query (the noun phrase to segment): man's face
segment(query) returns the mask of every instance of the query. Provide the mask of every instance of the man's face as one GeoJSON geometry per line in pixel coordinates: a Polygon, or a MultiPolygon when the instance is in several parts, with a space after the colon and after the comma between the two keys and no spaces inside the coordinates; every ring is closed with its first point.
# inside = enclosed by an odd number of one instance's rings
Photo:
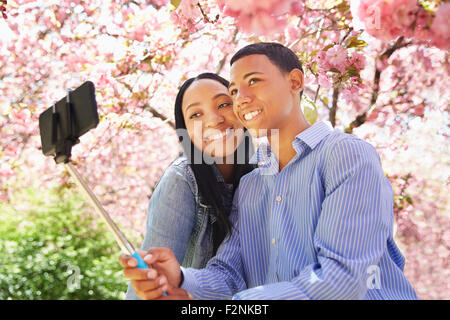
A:
{"type": "Polygon", "coordinates": [[[284,73],[264,55],[260,54],[256,54],[243,57],[234,62],[231,68],[229,92],[233,100],[233,110],[240,122],[251,132],[256,131],[256,136],[259,137],[265,135],[260,129],[280,129],[289,121],[289,117],[295,104],[295,96],[300,91],[294,92],[291,88],[291,84],[289,73],[284,73]]]}

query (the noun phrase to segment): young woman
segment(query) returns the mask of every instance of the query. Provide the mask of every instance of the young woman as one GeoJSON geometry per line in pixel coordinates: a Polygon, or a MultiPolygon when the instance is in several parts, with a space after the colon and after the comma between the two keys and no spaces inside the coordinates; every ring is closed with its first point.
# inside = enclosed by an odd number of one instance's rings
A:
{"type": "MultiPolygon", "coordinates": [[[[173,251],[180,264],[186,267],[203,268],[215,254],[220,244],[228,234],[232,232],[228,218],[234,193],[242,176],[254,169],[254,165],[249,164],[249,159],[254,151],[250,137],[233,113],[232,100],[228,92],[228,81],[215,74],[203,73],[185,81],[178,92],[175,103],[175,122],[178,136],[184,151],[166,170],[155,188],[148,207],[147,229],[141,250],[146,251],[153,247],[168,247],[173,251]]],[[[138,299],[134,289],[130,284],[126,299],[138,299]]],[[[123,266],[127,260],[121,255],[120,260],[123,266]]]]}

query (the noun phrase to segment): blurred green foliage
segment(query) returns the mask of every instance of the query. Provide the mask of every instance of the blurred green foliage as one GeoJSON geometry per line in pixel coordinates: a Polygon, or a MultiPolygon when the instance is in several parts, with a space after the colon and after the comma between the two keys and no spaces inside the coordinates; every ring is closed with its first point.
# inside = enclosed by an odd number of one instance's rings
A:
{"type": "Polygon", "coordinates": [[[123,275],[123,269],[118,262],[120,250],[106,226],[75,190],[65,187],[57,189],[41,191],[26,188],[7,203],[0,204],[0,299],[123,299],[127,288],[127,282],[123,275]]]}

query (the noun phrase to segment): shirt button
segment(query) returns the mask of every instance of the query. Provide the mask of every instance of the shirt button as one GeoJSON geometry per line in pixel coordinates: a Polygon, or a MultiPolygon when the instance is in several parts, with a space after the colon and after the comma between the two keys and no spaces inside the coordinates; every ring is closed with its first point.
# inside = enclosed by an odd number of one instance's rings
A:
{"type": "Polygon", "coordinates": [[[281,196],[278,195],[276,198],[276,201],[280,202],[281,200],[281,196]]]}
{"type": "Polygon", "coordinates": [[[264,162],[258,162],[258,166],[260,166],[260,167],[264,165],[264,162]]]}
{"type": "Polygon", "coordinates": [[[276,242],[275,238],[272,238],[272,244],[274,245],[276,242]]]}

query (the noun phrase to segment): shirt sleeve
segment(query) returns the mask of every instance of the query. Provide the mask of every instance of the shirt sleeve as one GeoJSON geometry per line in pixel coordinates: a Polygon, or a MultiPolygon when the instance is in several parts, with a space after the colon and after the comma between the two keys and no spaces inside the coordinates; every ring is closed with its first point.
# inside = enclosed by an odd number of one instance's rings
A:
{"type": "Polygon", "coordinates": [[[383,253],[392,223],[393,203],[393,195],[392,188],[382,169],[380,160],[374,148],[370,144],[358,139],[348,138],[335,145],[326,163],[323,176],[325,196],[313,240],[317,258],[316,262],[305,267],[290,281],[274,283],[246,290],[234,295],[233,299],[363,299],[368,289],[367,274],[379,261],[383,253]]]}
{"type": "MultiPolygon", "coordinates": [[[[195,221],[195,202],[194,195],[186,176],[185,168],[173,165],[167,168],[156,187],[151,197],[147,212],[147,216],[146,231],[141,250],[147,251],[152,247],[168,247],[173,251],[180,265],[184,258],[195,221]]],[[[135,295],[133,288],[129,285],[126,296],[126,300],[131,300],[138,299],[135,295]]]]}
{"type": "Polygon", "coordinates": [[[233,225],[231,236],[226,237],[224,241],[218,249],[216,256],[212,258],[204,269],[185,268],[181,267],[184,279],[181,288],[187,291],[196,299],[230,299],[234,293],[247,289],[243,274],[243,269],[240,250],[238,211],[236,204],[238,200],[239,188],[235,191],[230,217],[230,221],[233,225]]]}

